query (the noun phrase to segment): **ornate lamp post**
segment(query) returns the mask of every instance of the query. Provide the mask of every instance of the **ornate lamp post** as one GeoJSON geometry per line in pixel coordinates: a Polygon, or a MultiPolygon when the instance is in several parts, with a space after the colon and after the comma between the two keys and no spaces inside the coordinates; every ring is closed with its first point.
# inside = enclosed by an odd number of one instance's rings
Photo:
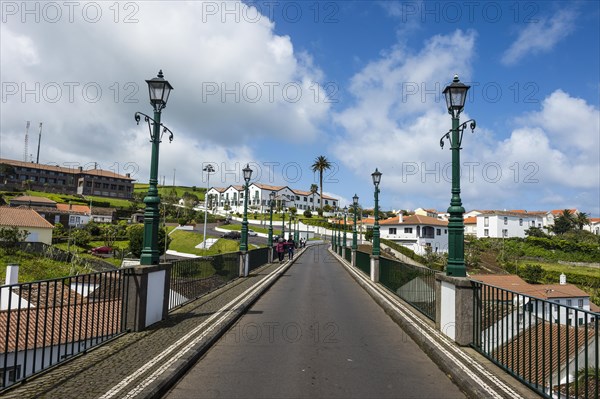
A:
{"type": "Polygon", "coordinates": [[[140,265],[151,265],[159,263],[158,237],[160,213],[159,211],[160,199],[157,186],[158,178],[159,144],[165,132],[169,132],[169,141],[173,141],[173,133],[165,126],[161,122],[161,112],[166,106],[170,92],[173,88],[169,82],[165,80],[161,69],[156,77],[147,81],[149,92],[150,102],[154,110],[154,119],[140,112],[136,112],[134,117],[138,125],[142,116],[148,125],[152,145],[151,162],[149,184],[148,192],[143,201],[146,205],[144,216],[143,248],[141,252],[140,265]]]}
{"type": "Polygon", "coordinates": [[[476,124],[475,120],[469,120],[461,124],[459,120],[459,114],[463,111],[467,93],[470,87],[460,82],[458,76],[455,75],[452,83],[442,91],[445,96],[448,112],[452,117],[452,127],[450,131],[443,135],[440,141],[440,145],[443,149],[445,138],[449,141],[452,154],[452,187],[451,191],[452,195],[448,212],[450,214],[448,228],[448,248],[449,252],[447,270],[447,276],[466,277],[466,269],[464,261],[464,223],[463,216],[465,211],[460,196],[460,152],[463,133],[468,124],[472,132],[474,131],[476,124]]]}
{"type": "Polygon", "coordinates": [[[252,170],[249,165],[248,163],[242,171],[245,182],[244,191],[244,208],[242,225],[241,230],[240,251],[244,252],[248,250],[248,226],[247,215],[248,195],[249,183],[252,174],[252,170]]]}
{"type": "Polygon", "coordinates": [[[372,256],[380,256],[380,243],[379,220],[378,195],[380,191],[379,186],[381,178],[381,171],[380,173],[376,167],[376,171],[372,173],[372,179],[375,187],[374,196],[375,205],[374,208],[374,220],[373,235],[373,239],[372,256]]]}
{"type": "MultiPolygon", "coordinates": [[[[289,219],[288,224],[288,228],[289,234],[288,232],[289,237],[288,238],[292,237],[293,233],[292,226],[293,213],[290,211],[289,219]]],[[[289,211],[289,208],[288,209],[289,211]]]]}
{"type": "Polygon", "coordinates": [[[355,251],[357,250],[357,225],[356,227],[357,221],[357,211],[358,201],[359,197],[355,194],[353,197],[353,207],[354,211],[353,220],[353,235],[352,246],[352,250],[355,251]]]}
{"type": "Polygon", "coordinates": [[[209,188],[209,185],[210,173],[213,173],[215,171],[212,165],[208,164],[204,169],[203,167],[203,171],[207,172],[207,190],[205,194],[205,204],[204,221],[204,225],[203,236],[204,240],[203,245],[203,249],[206,249],[206,244],[207,238],[206,240],[207,224],[207,211],[208,197],[207,193],[209,188]]]}

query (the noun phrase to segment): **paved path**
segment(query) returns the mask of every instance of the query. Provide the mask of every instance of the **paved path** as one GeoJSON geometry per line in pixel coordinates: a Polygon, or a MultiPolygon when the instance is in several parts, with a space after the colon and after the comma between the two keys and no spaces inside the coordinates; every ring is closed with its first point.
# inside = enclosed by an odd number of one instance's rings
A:
{"type": "Polygon", "coordinates": [[[315,246],[307,250],[293,265],[216,344],[166,397],[170,399],[187,398],[461,398],[465,396],[438,367],[398,325],[394,323],[372,299],[322,246],[315,246]]]}

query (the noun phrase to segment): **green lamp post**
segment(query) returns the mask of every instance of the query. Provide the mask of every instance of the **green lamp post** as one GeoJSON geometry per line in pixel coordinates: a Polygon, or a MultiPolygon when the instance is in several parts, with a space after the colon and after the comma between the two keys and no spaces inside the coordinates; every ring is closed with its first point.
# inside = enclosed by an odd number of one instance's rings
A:
{"type": "Polygon", "coordinates": [[[288,238],[292,237],[293,232],[292,227],[292,221],[293,215],[291,211],[290,212],[288,223],[288,233],[289,237],[288,238]]]}
{"type": "Polygon", "coordinates": [[[239,246],[240,251],[244,252],[248,250],[248,224],[247,215],[248,195],[249,183],[252,174],[252,170],[248,163],[242,171],[245,182],[244,191],[244,210],[241,231],[240,248],[239,246]]]}
{"type": "Polygon", "coordinates": [[[374,206],[374,220],[373,235],[373,239],[372,256],[380,256],[380,244],[379,217],[378,196],[380,191],[379,186],[381,178],[381,171],[380,173],[376,167],[376,171],[371,174],[373,182],[375,187],[374,196],[375,205],[374,206]]]}
{"type": "Polygon", "coordinates": [[[270,211],[269,210],[270,216],[270,220],[268,234],[268,247],[272,249],[273,245],[273,224],[272,226],[273,218],[273,208],[275,201],[275,193],[276,192],[272,191],[269,195],[269,199],[270,211]]]}
{"type": "Polygon", "coordinates": [[[173,133],[165,126],[161,122],[161,112],[166,106],[170,92],[173,88],[169,82],[164,77],[161,69],[156,77],[147,81],[149,92],[150,102],[154,109],[154,118],[140,112],[136,112],[134,116],[138,126],[142,116],[148,125],[152,147],[149,186],[147,194],[143,201],[146,205],[144,216],[144,223],[143,246],[141,253],[140,262],[141,265],[154,265],[159,263],[158,234],[159,229],[160,213],[159,209],[160,199],[157,186],[158,180],[159,144],[165,132],[169,132],[169,141],[173,141],[173,133]]]}
{"type": "Polygon", "coordinates": [[[346,234],[347,226],[347,220],[348,208],[346,205],[343,209],[344,215],[344,222],[343,241],[343,248],[345,249],[347,245],[347,232],[346,234]]]}
{"type": "Polygon", "coordinates": [[[357,211],[358,201],[359,197],[355,194],[353,197],[353,207],[354,211],[353,220],[353,231],[352,246],[352,250],[355,251],[357,250],[357,227],[356,229],[357,221],[357,211]]]}
{"type": "Polygon", "coordinates": [[[452,195],[448,212],[450,214],[448,226],[448,261],[446,274],[449,276],[462,277],[466,277],[466,269],[464,259],[464,221],[463,217],[465,210],[462,205],[460,194],[460,152],[462,139],[464,131],[468,124],[473,133],[476,126],[475,120],[468,120],[460,125],[459,115],[463,111],[467,93],[470,87],[460,82],[458,76],[455,75],[452,83],[442,91],[445,96],[448,112],[452,117],[452,127],[450,131],[443,135],[440,141],[440,145],[443,149],[445,138],[449,141],[452,154],[452,187],[451,191],[452,195]]]}
{"type": "Polygon", "coordinates": [[[285,207],[285,200],[283,200],[281,201],[282,211],[282,225],[281,234],[281,238],[285,239],[285,216],[286,212],[285,207]]]}

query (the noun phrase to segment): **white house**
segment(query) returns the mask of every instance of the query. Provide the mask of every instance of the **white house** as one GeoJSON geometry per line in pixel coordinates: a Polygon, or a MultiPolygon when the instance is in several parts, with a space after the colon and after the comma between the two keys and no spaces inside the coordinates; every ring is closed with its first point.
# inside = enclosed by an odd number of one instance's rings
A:
{"type": "Polygon", "coordinates": [[[600,235],[600,218],[589,218],[590,223],[587,225],[583,227],[583,229],[592,232],[593,234],[600,235]]]}
{"type": "Polygon", "coordinates": [[[52,233],[54,226],[35,211],[35,210],[26,208],[4,207],[0,207],[0,227],[16,227],[21,231],[26,231],[29,233],[25,241],[30,242],[42,242],[50,245],[52,241],[52,233]]]}
{"type": "Polygon", "coordinates": [[[419,215],[403,216],[401,215],[380,221],[380,237],[386,239],[393,241],[409,248],[418,254],[422,255],[426,254],[426,248],[430,247],[433,252],[447,252],[448,238],[448,222],[432,217],[419,215]]]}
{"type": "Polygon", "coordinates": [[[541,228],[543,225],[543,219],[542,215],[535,213],[531,214],[512,211],[486,211],[476,216],[477,220],[476,229],[476,234],[479,238],[484,237],[501,238],[518,237],[523,238],[526,236],[525,231],[531,227],[537,227],[541,228]]]}
{"type": "MultiPolygon", "coordinates": [[[[307,210],[317,209],[321,207],[321,200],[318,193],[314,194],[308,191],[293,189],[287,186],[275,186],[258,183],[251,183],[248,188],[248,210],[251,212],[257,211],[261,213],[265,213],[269,211],[270,193],[275,192],[276,208],[284,207],[287,208],[294,207],[300,212],[307,210]]],[[[209,209],[216,211],[224,211],[243,212],[244,200],[244,186],[231,185],[231,186],[224,188],[211,187],[207,192],[209,209]]],[[[323,194],[323,206],[328,205],[334,209],[338,207],[339,201],[332,197],[323,194]]]]}

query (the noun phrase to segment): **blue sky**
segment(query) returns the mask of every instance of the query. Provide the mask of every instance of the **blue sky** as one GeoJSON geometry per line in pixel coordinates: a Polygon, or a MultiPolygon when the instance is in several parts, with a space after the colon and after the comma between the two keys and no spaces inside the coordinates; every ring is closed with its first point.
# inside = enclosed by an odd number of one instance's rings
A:
{"type": "Polygon", "coordinates": [[[465,209],[515,209],[542,210],[575,208],[600,217],[600,14],[598,2],[465,2],[365,1],[137,2],[26,3],[2,2],[0,66],[2,97],[0,104],[0,158],[24,159],[25,120],[32,121],[28,153],[36,153],[38,124],[44,122],[40,162],[89,167],[95,162],[104,169],[131,173],[141,182],[148,182],[150,149],[146,127],[134,125],[133,112],[151,113],[144,80],[154,77],[160,67],[175,88],[161,119],[175,134],[175,141],[161,144],[159,175],[169,184],[206,186],[206,177],[200,174],[205,163],[215,163],[218,172],[211,177],[211,187],[239,183],[242,167],[249,161],[259,182],[307,189],[319,180],[309,169],[315,157],[325,155],[334,166],[325,176],[324,191],[347,203],[356,192],[365,208],[373,205],[373,188],[370,175],[376,167],[383,173],[380,200],[383,209],[447,208],[450,196],[450,150],[439,148],[439,139],[451,126],[441,91],[455,73],[472,88],[461,120],[477,119],[475,134],[465,133],[462,153],[462,196],[465,209]]]}

